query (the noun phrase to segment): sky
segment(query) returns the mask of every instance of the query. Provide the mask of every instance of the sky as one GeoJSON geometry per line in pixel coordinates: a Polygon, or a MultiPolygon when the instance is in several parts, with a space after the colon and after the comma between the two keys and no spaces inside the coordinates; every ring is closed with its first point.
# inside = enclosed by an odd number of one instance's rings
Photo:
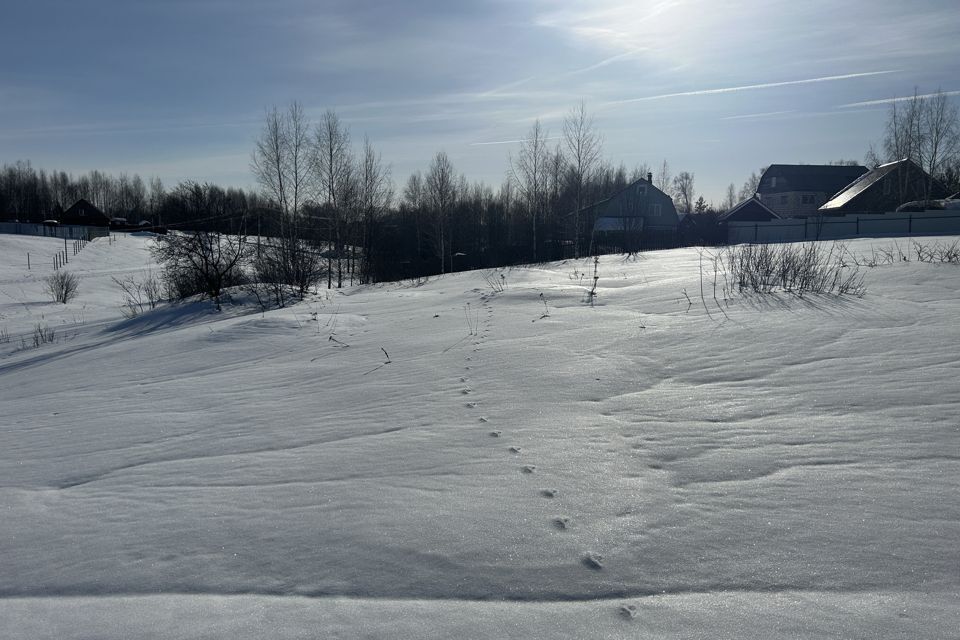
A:
{"type": "Polygon", "coordinates": [[[315,121],[328,107],[336,110],[358,144],[366,134],[390,166],[398,186],[442,149],[469,180],[500,186],[523,137],[538,118],[558,144],[563,118],[582,99],[604,139],[604,158],[615,164],[657,166],[666,158],[673,173],[692,171],[696,192],[719,204],[729,182],[739,187],[751,172],[771,163],[822,163],[843,158],[859,160],[881,138],[890,100],[914,93],[960,92],[960,8],[955,0],[742,1],[704,0],[492,0],[377,2],[366,0],[35,0],[6,4],[0,25],[0,164],[29,159],[35,167],[80,173],[93,169],[161,177],[168,186],[184,179],[208,180],[226,186],[255,187],[249,159],[267,109],[299,101],[315,121]]]}

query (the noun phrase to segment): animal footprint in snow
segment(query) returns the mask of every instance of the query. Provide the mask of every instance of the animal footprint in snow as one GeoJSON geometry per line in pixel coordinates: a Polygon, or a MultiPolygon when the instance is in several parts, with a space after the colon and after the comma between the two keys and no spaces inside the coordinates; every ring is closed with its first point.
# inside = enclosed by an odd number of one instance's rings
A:
{"type": "Polygon", "coordinates": [[[553,498],[558,495],[558,491],[555,489],[543,489],[539,491],[541,496],[547,498],[553,498]]]}
{"type": "Polygon", "coordinates": [[[521,468],[521,472],[525,474],[530,474],[534,473],[536,469],[536,465],[526,465],[521,468]]]}
{"type": "Polygon", "coordinates": [[[492,437],[498,438],[500,437],[502,432],[500,431],[492,431],[488,434],[492,437]]]}
{"type": "Polygon", "coordinates": [[[488,418],[481,416],[478,420],[482,423],[486,423],[488,422],[488,418]]]}
{"type": "Polygon", "coordinates": [[[470,394],[473,391],[469,388],[465,388],[461,390],[461,394],[466,395],[470,394]]]}
{"type": "Polygon", "coordinates": [[[469,402],[465,403],[465,405],[467,408],[475,408],[477,405],[477,403],[475,402],[469,402]]]}
{"type": "Polygon", "coordinates": [[[468,380],[468,378],[464,377],[460,377],[460,379],[459,379],[461,383],[466,383],[468,380]]]}
{"type": "Polygon", "coordinates": [[[518,454],[522,451],[521,447],[517,446],[511,446],[510,445],[509,450],[511,453],[518,454]]]}
{"type": "Polygon", "coordinates": [[[553,524],[557,529],[564,530],[568,529],[569,525],[569,518],[565,517],[557,517],[553,519],[553,524]]]}
{"type": "Polygon", "coordinates": [[[636,606],[631,604],[623,604],[619,609],[619,614],[623,617],[629,619],[634,619],[639,613],[636,606]]]}
{"type": "Polygon", "coordinates": [[[588,568],[595,570],[599,570],[603,569],[603,556],[592,552],[589,552],[582,558],[581,563],[588,568]]]}

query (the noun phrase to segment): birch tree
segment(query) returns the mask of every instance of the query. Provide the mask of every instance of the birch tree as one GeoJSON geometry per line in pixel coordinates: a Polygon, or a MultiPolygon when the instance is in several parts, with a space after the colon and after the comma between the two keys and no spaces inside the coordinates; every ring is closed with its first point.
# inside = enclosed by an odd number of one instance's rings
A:
{"type": "Polygon", "coordinates": [[[581,226],[580,213],[584,205],[584,193],[586,184],[593,179],[602,154],[602,139],[595,129],[593,117],[588,115],[584,102],[582,101],[572,109],[563,122],[563,141],[570,169],[570,173],[575,201],[574,226],[574,253],[576,258],[580,258],[581,240],[581,226]]]}

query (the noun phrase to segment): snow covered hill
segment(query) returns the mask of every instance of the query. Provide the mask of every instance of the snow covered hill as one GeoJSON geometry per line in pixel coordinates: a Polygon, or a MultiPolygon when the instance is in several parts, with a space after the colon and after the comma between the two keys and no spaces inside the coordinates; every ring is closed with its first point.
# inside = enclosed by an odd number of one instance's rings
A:
{"type": "MultiPolygon", "coordinates": [[[[865,297],[740,295],[716,303],[697,249],[600,258],[595,304],[586,301],[594,266],[585,260],[326,292],[293,307],[263,313],[253,305],[174,304],[129,320],[120,315],[121,293],[111,278],[154,270],[144,236],[91,242],[68,266],[82,278],[77,301],[58,306],[42,294],[49,259],[26,271],[25,251],[51,255],[63,245],[49,239],[0,236],[0,333],[0,446],[0,638],[301,638],[305,637],[462,638],[948,638],[960,627],[960,267],[911,261],[865,269],[865,297]],[[57,329],[55,342],[34,348],[29,339],[38,323],[57,329]]],[[[894,240],[857,240],[847,249],[863,255],[894,240]]]]}

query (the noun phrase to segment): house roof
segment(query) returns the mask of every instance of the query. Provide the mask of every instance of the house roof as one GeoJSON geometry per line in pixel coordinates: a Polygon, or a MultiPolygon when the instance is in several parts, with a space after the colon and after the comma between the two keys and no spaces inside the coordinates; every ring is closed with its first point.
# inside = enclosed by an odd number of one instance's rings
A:
{"type": "Polygon", "coordinates": [[[718,217],[718,221],[725,221],[726,220],[752,203],[756,206],[757,205],[770,214],[772,218],[777,219],[781,217],[755,196],[754,196],[739,203],[729,210],[725,212],[718,217]]]}
{"type": "MultiPolygon", "coordinates": [[[[586,211],[609,202],[621,194],[635,186],[642,183],[666,196],[663,192],[653,185],[653,183],[644,178],[640,178],[623,187],[604,199],[595,202],[585,206],[580,209],[581,212],[586,211]]],[[[569,215],[572,215],[576,211],[572,211],[569,215]]]]}
{"type": "Polygon", "coordinates": [[[825,193],[833,195],[868,171],[867,167],[856,165],[806,165],[772,164],[763,172],[758,188],[758,192],[767,194],[774,193],[802,191],[825,193]],[[773,178],[776,178],[776,186],[773,186],[773,178]]]}
{"type": "Polygon", "coordinates": [[[880,165],[856,179],[818,209],[823,210],[829,210],[840,209],[856,197],[881,180],[890,173],[902,166],[912,165],[913,170],[923,171],[909,159],[900,160],[880,165]]]}
{"type": "Polygon", "coordinates": [[[73,214],[76,210],[81,209],[86,212],[89,212],[91,215],[96,214],[102,215],[106,217],[100,209],[84,198],[80,198],[64,212],[64,215],[69,214],[73,214]]]}

